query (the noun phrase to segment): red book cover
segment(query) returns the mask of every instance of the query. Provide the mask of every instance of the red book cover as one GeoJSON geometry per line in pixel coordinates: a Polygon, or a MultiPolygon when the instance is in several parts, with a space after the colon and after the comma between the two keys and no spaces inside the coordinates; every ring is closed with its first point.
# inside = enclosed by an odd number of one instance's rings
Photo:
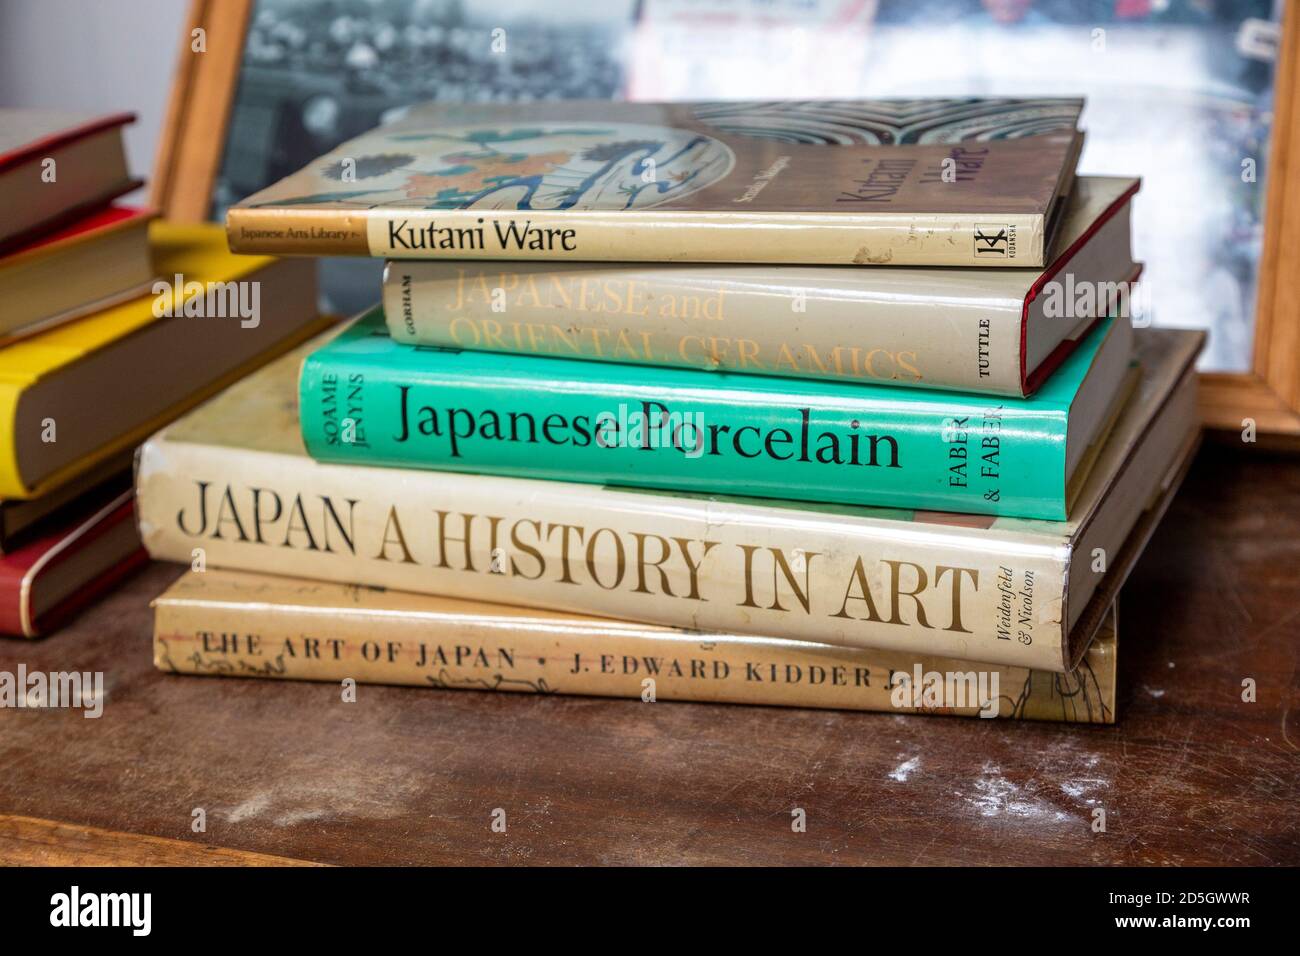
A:
{"type": "Polygon", "coordinates": [[[0,172],[27,161],[40,158],[58,148],[110,128],[135,122],[136,117],[134,113],[124,112],[102,116],[57,128],[51,128],[40,114],[33,111],[25,124],[13,120],[12,128],[0,134],[0,172]]]}
{"type": "Polygon", "coordinates": [[[99,116],[58,111],[0,108],[0,182],[10,181],[4,192],[7,204],[19,206],[17,214],[0,220],[0,254],[26,245],[32,237],[57,229],[97,210],[144,184],[142,180],[130,175],[120,137],[116,148],[98,152],[91,140],[136,120],[135,114],[126,112],[99,116]],[[74,162],[75,175],[44,180],[43,162],[74,162]],[[30,186],[47,183],[58,187],[44,198],[30,191],[30,186]]]}
{"type": "Polygon", "coordinates": [[[10,265],[20,260],[60,252],[79,244],[93,241],[117,231],[154,219],[158,213],[151,209],[115,204],[89,214],[59,229],[11,249],[5,254],[0,256],[0,272],[10,265]]]}
{"type": "Polygon", "coordinates": [[[33,638],[53,628],[149,560],[141,546],[135,524],[133,491],[127,490],[91,511],[75,516],[37,540],[0,559],[0,634],[33,638]]]}
{"type": "MultiPolygon", "coordinates": [[[[1141,186],[1139,181],[1119,196],[1089,228],[1051,262],[1034,283],[1025,298],[1022,309],[1020,350],[1022,390],[1027,397],[1038,389],[1046,380],[1072,353],[1078,345],[1101,321],[1100,317],[1074,338],[1062,341],[1034,371],[1026,368],[1026,341],[1030,306],[1042,291],[1088,242],[1100,228],[1131,200],[1141,186]]],[[[1124,280],[1128,285],[1136,282],[1142,271],[1142,265],[1137,265],[1132,273],[1124,280]]]]}

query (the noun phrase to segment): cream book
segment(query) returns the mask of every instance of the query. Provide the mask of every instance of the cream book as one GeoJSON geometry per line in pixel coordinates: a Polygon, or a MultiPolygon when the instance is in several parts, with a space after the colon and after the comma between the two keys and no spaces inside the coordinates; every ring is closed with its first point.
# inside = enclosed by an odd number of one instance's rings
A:
{"type": "Polygon", "coordinates": [[[1006,666],[994,668],[956,660],[898,652],[862,650],[734,633],[708,633],[349,585],[231,571],[188,571],[155,601],[154,662],[158,668],[172,673],[410,686],[630,698],[648,703],[675,700],[1113,724],[1116,714],[1116,611],[1107,614],[1078,667],[1066,674],[1006,666]]]}
{"type": "Polygon", "coordinates": [[[286,255],[347,255],[407,258],[735,262],[799,264],[1041,267],[1070,190],[1083,135],[1076,129],[1083,100],[1071,98],[944,98],[940,99],[681,103],[549,102],[518,104],[427,104],[338,147],[301,170],[230,208],[227,224],[232,251],[286,255]]]}
{"type": "MultiPolygon", "coordinates": [[[[1137,393],[1118,418],[1065,522],[654,492],[596,485],[316,462],[305,454],[299,429],[296,378],[306,348],[262,369],[147,441],[138,456],[136,482],[142,539],[159,559],[610,617],[669,626],[918,653],[1061,672],[1077,663],[1185,471],[1198,438],[1194,361],[1205,336],[1192,331],[1138,330],[1134,340],[1143,372],[1137,393]]],[[[361,430],[365,409],[347,408],[361,430]]],[[[339,382],[341,406],[347,400],[347,382],[339,382]]]]}
{"type": "Polygon", "coordinates": [[[1130,248],[1130,206],[1139,181],[1125,178],[1080,177],[1045,269],[890,268],[662,263],[503,262],[393,259],[385,267],[382,302],[392,338],[405,344],[723,371],[735,373],[946,389],[1019,397],[1032,393],[1068,357],[1102,316],[1129,315],[1137,271],[1130,248]]]}

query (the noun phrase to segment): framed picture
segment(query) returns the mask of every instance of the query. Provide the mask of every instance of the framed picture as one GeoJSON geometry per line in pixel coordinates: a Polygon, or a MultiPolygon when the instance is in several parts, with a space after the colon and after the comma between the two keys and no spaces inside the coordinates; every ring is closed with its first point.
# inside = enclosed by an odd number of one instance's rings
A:
{"type": "MultiPolygon", "coordinates": [[[[1143,176],[1135,212],[1135,249],[1146,265],[1143,300],[1151,323],[1207,328],[1211,341],[1202,364],[1201,401],[1205,425],[1225,435],[1251,429],[1267,444],[1300,445],[1300,271],[1286,266],[1284,251],[1300,248],[1300,189],[1289,169],[1299,163],[1300,20],[1277,0],[1219,4],[1177,0],[615,0],[594,6],[577,0],[506,0],[489,5],[447,0],[193,0],[155,174],[154,201],[172,219],[221,219],[225,207],[306,164],[317,155],[425,100],[471,101],[595,98],[670,99],[753,99],[931,95],[1085,95],[1090,103],[1082,124],[1089,133],[1080,171],[1143,176]]],[[[332,260],[321,263],[325,307],[343,314],[371,304],[356,298],[377,283],[379,262],[332,260]]]]}

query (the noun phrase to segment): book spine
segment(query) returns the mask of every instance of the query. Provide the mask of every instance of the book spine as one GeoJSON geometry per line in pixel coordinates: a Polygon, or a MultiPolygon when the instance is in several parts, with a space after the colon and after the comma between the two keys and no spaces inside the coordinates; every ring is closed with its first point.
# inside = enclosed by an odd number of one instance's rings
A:
{"type": "Polygon", "coordinates": [[[29,385],[29,381],[17,380],[0,380],[0,500],[26,499],[32,497],[32,490],[22,476],[19,460],[19,443],[16,438],[21,432],[19,425],[19,405],[29,385]]]}
{"type": "Polygon", "coordinates": [[[20,637],[35,637],[29,626],[30,615],[30,592],[26,584],[29,565],[16,563],[11,560],[0,562],[0,635],[20,637]]]}
{"type": "Polygon", "coordinates": [[[972,214],[912,214],[701,213],[651,211],[545,210],[352,210],[231,207],[226,216],[230,250],[243,254],[369,256],[406,259],[768,263],[785,265],[936,266],[1031,268],[1044,266],[1044,222],[1042,214],[999,214],[998,232],[1016,239],[991,248],[979,241],[989,217],[972,214]]]}
{"type": "Polygon", "coordinates": [[[940,296],[899,295],[888,271],[836,269],[817,279],[801,269],[786,275],[683,265],[616,265],[390,260],[383,276],[383,306],[392,339],[408,344],[607,361],[616,354],[619,361],[740,373],[939,388],[1021,397],[1020,353],[1024,298],[998,298],[956,282],[940,296]]]}
{"type": "Polygon", "coordinates": [[[166,597],[156,603],[154,657],[156,667],[171,673],[409,686],[629,698],[649,702],[673,700],[1100,723],[1114,723],[1116,646],[1112,623],[1104,624],[1077,669],[1060,674],[1015,667],[990,667],[952,659],[840,648],[786,641],[634,626],[592,618],[531,618],[522,614],[517,628],[497,614],[462,614],[435,621],[419,615],[262,602],[238,603],[191,601],[166,597]]]}
{"type": "Polygon", "coordinates": [[[991,519],[970,518],[967,526],[874,519],[848,513],[760,506],[751,501],[672,496],[590,485],[321,464],[308,457],[169,440],[165,432],[143,445],[136,470],[141,536],[152,557],[189,564],[309,578],[713,631],[736,632],[855,647],[874,647],[1057,671],[1067,670],[1064,605],[1069,550],[990,529],[991,519]]]}
{"type": "Polygon", "coordinates": [[[1065,414],[1052,406],[1036,407],[965,395],[909,401],[894,390],[754,377],[732,378],[696,371],[625,367],[616,374],[591,373],[589,363],[469,352],[430,351],[400,365],[393,362],[389,351],[319,350],[305,361],[300,378],[300,421],[307,452],[321,460],[806,501],[1054,519],[1065,519],[1065,414]]]}

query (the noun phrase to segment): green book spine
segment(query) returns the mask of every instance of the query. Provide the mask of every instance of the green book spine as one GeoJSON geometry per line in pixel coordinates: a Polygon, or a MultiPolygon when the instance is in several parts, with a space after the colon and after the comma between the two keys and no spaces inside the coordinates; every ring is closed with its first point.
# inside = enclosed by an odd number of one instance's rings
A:
{"type": "Polygon", "coordinates": [[[1018,400],[880,386],[829,383],[400,345],[388,336],[378,308],[305,360],[300,379],[300,421],[307,451],[317,460],[642,487],[687,492],[1053,519],[1066,518],[1066,425],[1071,402],[1110,324],[1096,330],[1033,398],[1018,400]]]}

